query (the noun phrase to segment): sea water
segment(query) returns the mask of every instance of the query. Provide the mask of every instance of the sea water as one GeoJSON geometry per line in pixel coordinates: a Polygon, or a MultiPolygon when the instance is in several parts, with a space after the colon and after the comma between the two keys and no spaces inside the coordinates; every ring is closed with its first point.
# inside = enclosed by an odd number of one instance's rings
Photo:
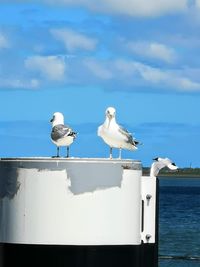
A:
{"type": "Polygon", "coordinates": [[[159,203],[159,267],[200,267],[200,178],[195,178],[159,177],[160,186],[159,203]]]}

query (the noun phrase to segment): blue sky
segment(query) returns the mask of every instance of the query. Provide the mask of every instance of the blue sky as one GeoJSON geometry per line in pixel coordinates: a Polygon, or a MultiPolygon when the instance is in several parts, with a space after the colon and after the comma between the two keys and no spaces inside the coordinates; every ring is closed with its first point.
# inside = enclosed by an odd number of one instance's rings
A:
{"type": "MultiPolygon", "coordinates": [[[[109,106],[114,106],[117,111],[117,119],[119,123],[127,128],[139,140],[143,143],[136,152],[123,151],[123,158],[141,159],[145,166],[150,165],[153,157],[158,156],[171,158],[181,167],[193,166],[200,167],[199,153],[200,149],[200,31],[200,0],[152,0],[148,1],[140,0],[104,0],[100,1],[84,0],[60,0],[22,1],[0,0],[0,113],[0,157],[31,156],[53,156],[56,149],[50,139],[51,126],[49,121],[55,111],[63,112],[66,124],[70,124],[79,134],[71,148],[71,156],[90,157],[107,157],[109,149],[96,134],[97,128],[104,120],[105,109],[109,106]]],[[[64,147],[61,155],[65,155],[64,147]]],[[[117,150],[113,153],[117,157],[117,150]]]]}

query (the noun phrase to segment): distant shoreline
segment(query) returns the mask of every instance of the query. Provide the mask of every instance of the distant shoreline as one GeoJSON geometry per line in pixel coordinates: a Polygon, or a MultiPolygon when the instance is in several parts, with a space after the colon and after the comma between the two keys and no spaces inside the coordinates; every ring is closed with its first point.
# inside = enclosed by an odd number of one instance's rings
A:
{"type": "MultiPolygon", "coordinates": [[[[200,168],[181,168],[176,171],[172,171],[166,168],[165,168],[160,171],[158,176],[159,178],[164,177],[175,178],[173,177],[182,178],[200,178],[200,168]]],[[[148,167],[143,167],[143,175],[149,175],[150,173],[150,168],[148,167]]]]}
{"type": "Polygon", "coordinates": [[[162,179],[163,178],[167,178],[165,177],[170,178],[200,178],[200,175],[192,175],[194,174],[188,175],[190,174],[184,175],[177,175],[172,173],[167,175],[159,174],[158,177],[162,179]]]}

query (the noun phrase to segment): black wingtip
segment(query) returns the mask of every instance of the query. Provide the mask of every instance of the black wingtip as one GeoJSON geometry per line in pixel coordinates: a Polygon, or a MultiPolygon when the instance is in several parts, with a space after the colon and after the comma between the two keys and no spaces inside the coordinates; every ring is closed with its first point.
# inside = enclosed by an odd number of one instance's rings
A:
{"type": "Polygon", "coordinates": [[[158,157],[154,158],[153,159],[153,160],[158,161],[158,157]]]}
{"type": "Polygon", "coordinates": [[[133,144],[136,146],[139,145],[143,145],[143,143],[136,140],[133,140],[133,144]]]}

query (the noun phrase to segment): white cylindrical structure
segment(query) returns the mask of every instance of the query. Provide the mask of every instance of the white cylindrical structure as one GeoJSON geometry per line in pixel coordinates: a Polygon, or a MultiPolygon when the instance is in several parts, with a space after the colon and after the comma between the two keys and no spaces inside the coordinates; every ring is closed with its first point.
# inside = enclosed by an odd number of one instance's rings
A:
{"type": "MultiPolygon", "coordinates": [[[[95,247],[99,258],[99,248],[104,247],[107,252],[108,247],[128,247],[135,258],[135,262],[139,262],[141,256],[138,252],[143,242],[141,230],[142,218],[142,184],[141,180],[142,174],[142,169],[141,162],[131,160],[89,159],[71,158],[67,159],[61,158],[19,158],[15,159],[0,159],[0,243],[3,244],[4,249],[14,245],[17,249],[28,246],[32,246],[32,252],[37,247],[41,248],[46,247],[50,249],[55,248],[54,252],[63,246],[67,251],[70,247],[83,249],[95,247]]],[[[88,264],[76,264],[76,266],[89,266],[88,264]]],[[[70,252],[65,260],[70,257],[70,252]]],[[[47,266],[51,266],[51,260],[47,266]]],[[[132,265],[140,267],[144,265],[132,265]]]]}

